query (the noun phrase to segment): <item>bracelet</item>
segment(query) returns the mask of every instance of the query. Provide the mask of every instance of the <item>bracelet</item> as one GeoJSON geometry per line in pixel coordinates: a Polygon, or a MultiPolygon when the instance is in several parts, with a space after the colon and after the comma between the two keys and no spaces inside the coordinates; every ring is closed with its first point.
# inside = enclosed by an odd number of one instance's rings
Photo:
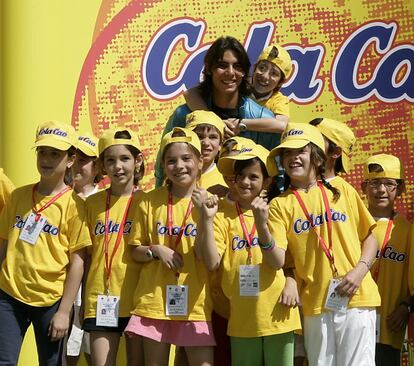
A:
{"type": "Polygon", "coordinates": [[[151,245],[150,244],[149,249],[151,253],[151,257],[156,260],[159,260],[159,257],[155,255],[154,251],[153,250],[153,246],[151,245]]]}
{"type": "Polygon", "coordinates": [[[273,238],[272,238],[270,242],[265,244],[260,243],[260,240],[259,242],[259,246],[262,250],[269,251],[273,250],[275,246],[275,242],[273,238]]]}
{"type": "Polygon", "coordinates": [[[371,268],[371,267],[369,262],[363,260],[358,260],[360,261],[357,263],[362,263],[366,265],[368,269],[369,272],[371,268]]]}

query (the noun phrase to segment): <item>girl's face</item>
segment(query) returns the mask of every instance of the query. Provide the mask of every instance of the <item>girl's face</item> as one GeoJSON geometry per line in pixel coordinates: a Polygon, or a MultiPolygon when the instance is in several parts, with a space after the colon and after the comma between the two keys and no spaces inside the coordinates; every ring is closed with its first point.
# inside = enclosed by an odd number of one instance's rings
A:
{"type": "Polygon", "coordinates": [[[286,173],[290,178],[292,185],[300,187],[303,184],[311,183],[315,180],[317,175],[314,166],[311,162],[311,148],[309,144],[304,147],[293,149],[283,149],[282,156],[282,164],[284,168],[286,173]]]}
{"type": "Polygon", "coordinates": [[[140,157],[135,158],[125,145],[114,145],[109,147],[104,151],[103,162],[103,166],[105,170],[111,181],[111,185],[124,186],[133,183],[134,177],[135,168],[140,164],[140,157]]]}
{"type": "Polygon", "coordinates": [[[187,143],[171,143],[166,149],[164,156],[164,170],[167,177],[173,184],[182,187],[187,187],[192,185],[197,179],[202,168],[203,164],[202,160],[197,157],[188,145],[187,143]]]}
{"type": "Polygon", "coordinates": [[[72,173],[72,177],[75,189],[76,191],[76,187],[81,187],[81,186],[93,184],[96,176],[98,172],[96,165],[96,157],[90,157],[77,151],[76,153],[75,160],[71,169],[72,173]]]}
{"type": "Polygon", "coordinates": [[[235,53],[231,50],[226,50],[223,55],[222,59],[212,68],[212,79],[214,91],[221,94],[233,94],[237,92],[240,85],[242,81],[244,75],[242,66],[239,62],[235,53]]]}
{"type": "Polygon", "coordinates": [[[74,160],[74,156],[69,156],[67,151],[60,150],[50,147],[42,146],[37,148],[37,168],[40,174],[43,179],[54,178],[60,179],[65,176],[66,169],[71,167],[74,160]]]}
{"type": "Polygon", "coordinates": [[[244,201],[251,202],[255,197],[259,196],[261,192],[265,187],[267,181],[264,176],[262,170],[260,163],[258,161],[254,161],[253,163],[248,166],[244,168],[236,175],[235,180],[235,186],[237,193],[237,198],[244,201]]]}
{"type": "Polygon", "coordinates": [[[255,93],[259,95],[266,95],[274,91],[278,87],[283,75],[281,71],[278,66],[271,62],[265,60],[261,60],[257,65],[254,71],[252,79],[252,85],[255,93]]]}
{"type": "Polygon", "coordinates": [[[199,126],[194,131],[198,136],[200,140],[201,144],[202,155],[203,163],[204,167],[209,167],[214,161],[220,150],[221,146],[221,138],[219,132],[213,127],[207,127],[199,126]]]}

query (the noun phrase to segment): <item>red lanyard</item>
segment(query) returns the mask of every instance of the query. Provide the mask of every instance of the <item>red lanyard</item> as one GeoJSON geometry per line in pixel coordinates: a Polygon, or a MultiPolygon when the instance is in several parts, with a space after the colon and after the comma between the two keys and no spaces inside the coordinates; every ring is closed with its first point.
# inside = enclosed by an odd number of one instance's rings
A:
{"type": "Polygon", "coordinates": [[[35,204],[36,206],[35,199],[35,192],[36,188],[39,184],[37,183],[33,186],[32,193],[33,210],[36,215],[35,220],[37,222],[39,221],[41,216],[40,213],[50,206],[55,202],[64,194],[73,188],[67,187],[58,193],[54,196],[44,205],[38,210],[35,209],[35,204]]]}
{"type": "Polygon", "coordinates": [[[245,220],[239,204],[238,202],[235,202],[240,222],[244,235],[245,238],[247,242],[246,249],[248,254],[248,258],[247,263],[251,265],[252,259],[252,254],[251,250],[253,242],[253,240],[256,229],[255,223],[253,224],[252,229],[250,233],[248,232],[245,220]]]}
{"type": "Polygon", "coordinates": [[[177,236],[174,246],[172,245],[173,233],[173,199],[171,191],[169,191],[168,203],[167,210],[167,223],[168,227],[169,245],[170,248],[176,251],[177,248],[180,242],[184,232],[185,225],[187,220],[191,214],[193,207],[193,203],[190,199],[185,215],[185,216],[181,225],[180,230],[177,236]]]}
{"type": "Polygon", "coordinates": [[[112,192],[110,188],[107,191],[106,203],[105,218],[105,227],[104,246],[105,264],[105,268],[107,277],[106,290],[109,291],[109,283],[111,274],[113,258],[120,245],[121,239],[122,238],[125,224],[131,204],[135,187],[133,187],[125,209],[122,220],[119,227],[115,244],[112,252],[109,258],[109,222],[110,200],[111,194],[112,192]]]}
{"type": "Polygon", "coordinates": [[[388,221],[387,227],[384,238],[379,257],[378,262],[375,268],[373,276],[374,281],[377,282],[379,274],[381,260],[387,247],[391,234],[393,223],[394,212],[393,212],[390,219],[388,221]]]}
{"type": "Polygon", "coordinates": [[[328,236],[329,244],[329,248],[327,247],[323,238],[320,234],[311,218],[303,200],[302,199],[299,193],[296,189],[293,189],[293,193],[301,206],[302,210],[318,238],[320,245],[322,249],[329,261],[334,277],[337,277],[338,273],[337,269],[335,265],[334,257],[332,247],[332,215],[331,210],[329,205],[329,201],[325,190],[321,182],[318,182],[317,184],[321,191],[324,203],[327,219],[328,236]]]}

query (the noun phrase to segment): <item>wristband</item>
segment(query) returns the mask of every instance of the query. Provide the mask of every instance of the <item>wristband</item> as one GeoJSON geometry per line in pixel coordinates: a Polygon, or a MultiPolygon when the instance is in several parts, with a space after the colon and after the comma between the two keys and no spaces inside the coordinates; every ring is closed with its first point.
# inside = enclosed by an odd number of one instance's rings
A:
{"type": "Polygon", "coordinates": [[[259,242],[259,246],[262,250],[269,251],[273,250],[275,246],[275,242],[273,238],[272,238],[270,242],[265,244],[260,243],[260,240],[259,242]]]}
{"type": "Polygon", "coordinates": [[[159,257],[154,254],[153,250],[153,246],[149,246],[149,247],[146,252],[146,256],[152,259],[159,260],[159,257]]]}
{"type": "Polygon", "coordinates": [[[150,249],[152,253],[152,256],[155,260],[159,260],[159,257],[156,255],[155,254],[153,250],[153,246],[151,244],[150,249]]]}
{"type": "Polygon", "coordinates": [[[240,118],[239,117],[239,121],[237,127],[238,127],[240,131],[246,131],[247,129],[246,123],[245,125],[242,121],[244,119],[240,118]]]}
{"type": "Polygon", "coordinates": [[[408,302],[404,301],[401,301],[399,304],[400,306],[403,305],[407,308],[408,312],[411,313],[411,306],[408,302]]]}
{"type": "Polygon", "coordinates": [[[360,261],[357,263],[362,263],[366,265],[368,269],[369,272],[371,268],[371,267],[369,262],[363,260],[358,260],[360,261]]]}

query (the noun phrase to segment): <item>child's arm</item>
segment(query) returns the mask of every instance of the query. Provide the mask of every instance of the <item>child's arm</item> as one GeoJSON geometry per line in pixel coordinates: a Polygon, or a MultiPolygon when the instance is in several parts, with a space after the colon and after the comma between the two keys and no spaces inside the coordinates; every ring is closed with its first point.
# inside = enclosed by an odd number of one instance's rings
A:
{"type": "Polygon", "coordinates": [[[202,192],[206,193],[205,190],[197,189],[193,195],[193,202],[200,205],[200,218],[197,227],[197,237],[196,244],[198,248],[197,250],[209,270],[212,271],[216,270],[219,266],[221,261],[221,257],[218,252],[215,240],[213,221],[218,209],[218,200],[217,196],[212,196],[208,197],[207,194],[202,194],[197,197],[198,193],[202,192]]]}
{"type": "Polygon", "coordinates": [[[70,323],[70,315],[74,301],[76,297],[82,279],[84,268],[84,261],[86,254],[86,247],[70,254],[69,269],[66,279],[62,298],[58,309],[51,321],[49,327],[49,334],[53,342],[67,336],[70,323]]]}
{"type": "Polygon", "coordinates": [[[164,245],[154,244],[148,245],[141,245],[134,247],[132,255],[134,260],[138,262],[148,262],[154,260],[159,260],[168,268],[172,270],[177,270],[183,267],[183,260],[181,255],[172,249],[164,245]],[[148,255],[150,249],[152,255],[148,255]]]}
{"type": "Polygon", "coordinates": [[[362,252],[359,261],[354,268],[345,275],[342,280],[340,284],[336,287],[336,291],[342,296],[346,296],[351,297],[356,293],[362,281],[365,276],[370,270],[375,258],[378,248],[378,244],[373,234],[371,232],[364,241],[362,245],[362,252]]]}
{"type": "Polygon", "coordinates": [[[407,325],[409,319],[410,311],[409,307],[411,303],[411,297],[407,296],[394,310],[393,312],[388,315],[386,319],[388,328],[393,332],[398,332],[404,330],[407,325]]]}
{"type": "Polygon", "coordinates": [[[266,261],[269,266],[275,269],[279,269],[283,267],[285,259],[285,250],[277,247],[275,242],[271,235],[270,231],[267,224],[268,220],[268,214],[269,208],[266,200],[260,197],[255,197],[251,204],[258,236],[259,241],[259,245],[262,250],[262,254],[266,261]]]}
{"type": "Polygon", "coordinates": [[[235,135],[239,135],[240,131],[240,124],[245,125],[248,131],[268,132],[273,133],[282,133],[285,129],[289,121],[289,117],[282,115],[276,115],[275,118],[268,118],[246,119],[241,119],[235,127],[234,131],[233,131],[235,135]]]}
{"type": "Polygon", "coordinates": [[[220,258],[219,256],[215,258],[215,253],[217,250],[214,237],[213,220],[218,208],[218,196],[215,195],[209,196],[207,192],[204,188],[198,187],[192,192],[192,200],[195,207],[199,210],[200,216],[197,226],[197,234],[194,246],[195,252],[198,259],[203,259],[204,250],[207,250],[207,254],[210,261],[213,257],[213,263],[211,263],[214,268],[217,265],[216,260],[220,263],[220,258]],[[207,236],[207,240],[205,240],[205,235],[207,236]],[[206,244],[208,248],[205,248],[206,244]]]}
{"type": "Polygon", "coordinates": [[[202,97],[198,88],[194,87],[189,89],[184,92],[184,97],[187,105],[191,111],[200,110],[208,110],[207,104],[205,102],[202,97]]]}
{"type": "Polygon", "coordinates": [[[300,302],[299,294],[296,280],[294,276],[293,269],[291,268],[283,268],[284,276],[285,274],[286,280],[285,285],[279,298],[278,302],[286,306],[291,307],[295,307],[302,304],[300,302]]]}
{"type": "Polygon", "coordinates": [[[8,241],[3,239],[1,239],[0,242],[0,268],[1,266],[3,261],[6,257],[7,249],[8,245],[8,241]]]}

